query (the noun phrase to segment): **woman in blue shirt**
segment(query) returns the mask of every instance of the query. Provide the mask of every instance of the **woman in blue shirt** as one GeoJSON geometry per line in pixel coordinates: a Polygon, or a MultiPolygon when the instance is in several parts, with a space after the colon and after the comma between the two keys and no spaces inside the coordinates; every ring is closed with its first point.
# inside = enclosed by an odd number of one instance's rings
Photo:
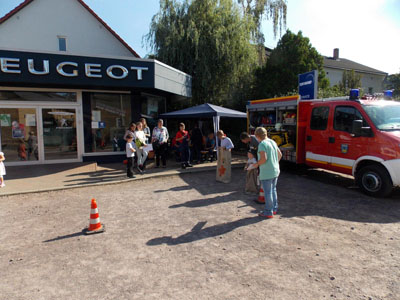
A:
{"type": "Polygon", "coordinates": [[[259,178],[265,195],[265,206],[264,211],[258,215],[265,218],[272,218],[277,212],[278,207],[277,194],[276,188],[278,177],[280,173],[279,162],[282,156],[282,154],[276,143],[271,139],[267,138],[267,129],[260,127],[258,127],[255,132],[255,135],[258,141],[260,142],[258,148],[258,160],[257,165],[260,170],[259,178]]]}

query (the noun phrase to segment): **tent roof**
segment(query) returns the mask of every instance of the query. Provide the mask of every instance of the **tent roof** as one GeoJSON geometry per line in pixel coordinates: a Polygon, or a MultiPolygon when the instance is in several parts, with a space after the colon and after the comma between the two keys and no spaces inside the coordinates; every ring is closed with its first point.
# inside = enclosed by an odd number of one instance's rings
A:
{"type": "Polygon", "coordinates": [[[160,117],[165,118],[202,118],[218,116],[222,117],[241,118],[247,118],[247,114],[242,112],[207,103],[200,105],[172,112],[161,114],[160,117]]]}

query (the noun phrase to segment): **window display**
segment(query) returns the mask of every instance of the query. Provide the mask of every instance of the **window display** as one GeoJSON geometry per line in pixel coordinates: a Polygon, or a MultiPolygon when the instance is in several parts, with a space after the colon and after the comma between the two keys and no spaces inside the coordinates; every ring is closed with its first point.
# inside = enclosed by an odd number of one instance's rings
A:
{"type": "Polygon", "coordinates": [[[161,114],[166,112],[166,99],[163,97],[147,94],[141,94],[144,98],[141,105],[141,113],[142,117],[146,118],[148,126],[151,128],[157,126],[158,116],[161,114]]]}
{"type": "Polygon", "coordinates": [[[131,99],[129,94],[119,94],[97,93],[93,93],[90,100],[91,108],[91,131],[92,135],[91,144],[86,151],[91,148],[91,152],[112,152],[125,151],[125,142],[123,138],[127,127],[131,121],[131,99]]]}

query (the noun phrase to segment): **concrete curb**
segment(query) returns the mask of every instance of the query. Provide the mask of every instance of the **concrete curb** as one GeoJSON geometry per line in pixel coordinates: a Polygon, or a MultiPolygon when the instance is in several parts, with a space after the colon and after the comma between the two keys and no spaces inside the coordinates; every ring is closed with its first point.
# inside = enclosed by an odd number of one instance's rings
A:
{"type": "MultiPolygon", "coordinates": [[[[139,181],[156,178],[178,176],[184,174],[188,174],[215,171],[217,166],[208,166],[206,167],[192,168],[184,170],[171,170],[163,172],[154,173],[143,175],[139,175],[134,178],[128,178],[101,182],[86,184],[82,184],[74,186],[66,186],[50,188],[15,192],[0,194],[0,198],[10,196],[29,194],[36,193],[40,193],[56,191],[74,189],[103,185],[111,185],[130,182],[135,181],[139,181]]],[[[241,168],[246,164],[241,162],[235,162],[237,163],[232,163],[231,167],[234,169],[241,168]]]]}

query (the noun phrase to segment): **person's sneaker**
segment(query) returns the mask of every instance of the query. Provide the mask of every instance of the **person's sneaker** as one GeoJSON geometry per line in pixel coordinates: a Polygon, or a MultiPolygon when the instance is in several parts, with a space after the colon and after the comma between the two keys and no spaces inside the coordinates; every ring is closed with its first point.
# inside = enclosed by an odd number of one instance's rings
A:
{"type": "Polygon", "coordinates": [[[267,215],[261,212],[261,213],[258,214],[258,216],[269,219],[273,218],[273,215],[267,215]]]}
{"type": "Polygon", "coordinates": [[[0,186],[1,188],[5,187],[5,184],[3,182],[0,186]]]}
{"type": "Polygon", "coordinates": [[[193,165],[189,163],[185,165],[187,166],[185,167],[193,167],[193,165]]]}
{"type": "Polygon", "coordinates": [[[184,164],[182,164],[181,167],[182,169],[186,169],[186,165],[184,164]]]}
{"type": "Polygon", "coordinates": [[[132,176],[128,176],[128,178],[136,178],[133,174],[132,176]]]}
{"type": "Polygon", "coordinates": [[[136,168],[139,174],[143,174],[143,171],[139,168],[141,167],[138,167],[136,168]]]}

